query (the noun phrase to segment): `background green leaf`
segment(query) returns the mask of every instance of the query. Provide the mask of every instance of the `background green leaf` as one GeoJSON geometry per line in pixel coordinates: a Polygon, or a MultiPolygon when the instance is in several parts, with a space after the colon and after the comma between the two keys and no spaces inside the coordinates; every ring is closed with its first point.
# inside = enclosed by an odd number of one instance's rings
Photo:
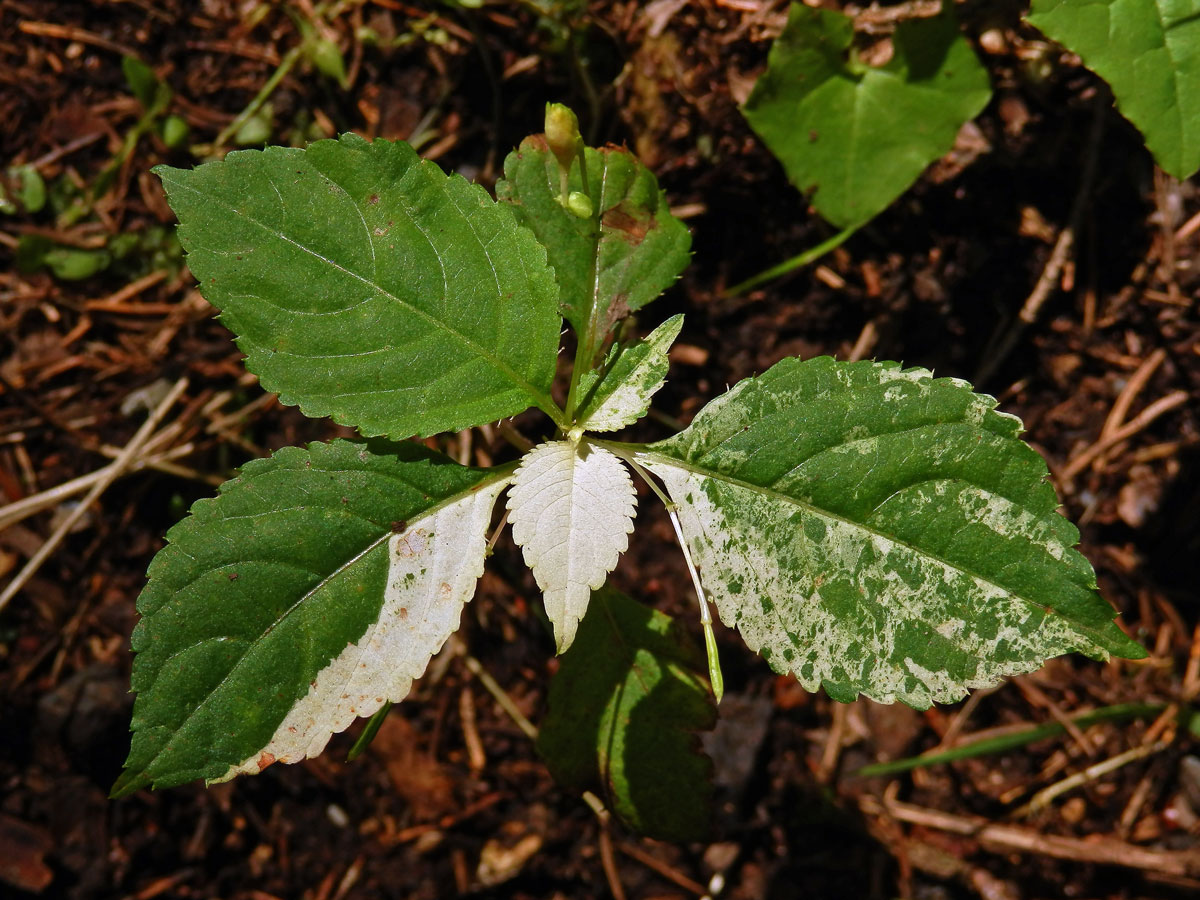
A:
{"type": "Polygon", "coordinates": [[[989,76],[960,32],[950,4],[940,17],[902,22],[894,33],[892,59],[880,68],[870,68],[853,58],[853,19],[838,12],[792,4],[786,28],[770,49],[768,66],[743,108],[746,118],[782,164],[790,181],[806,194],[820,215],[841,228],[862,224],[877,215],[914,182],[926,166],[950,150],[961,125],[979,113],[990,99],[989,76]]]}
{"type": "Polygon", "coordinates": [[[559,280],[561,311],[587,346],[586,363],[592,365],[611,326],[630,312],[647,305],[672,284],[689,261],[690,233],[672,214],[655,178],[627,149],[613,146],[585,149],[588,180],[586,192],[578,163],[572,167],[568,190],[585,192],[591,199],[598,217],[580,218],[559,204],[560,182],[559,165],[541,135],[528,137],[505,161],[505,179],[496,185],[497,198],[510,204],[520,221],[534,232],[546,251],[559,280]]]}
{"type": "Polygon", "coordinates": [[[1081,57],[1085,65],[1110,83],[1120,111],[1140,130],[1161,168],[1179,178],[1187,178],[1200,168],[1200,0],[1034,0],[1027,21],[1081,57]]]}
{"type": "Polygon", "coordinates": [[[554,776],[565,786],[579,791],[601,787],[610,810],[631,828],[663,840],[698,840],[704,838],[710,826],[712,761],[701,751],[696,733],[714,726],[717,713],[704,679],[696,672],[704,670],[704,657],[678,629],[672,619],[606,586],[595,592],[572,647],[562,657],[549,691],[549,710],[539,732],[538,747],[554,776]]]}
{"type": "Polygon", "coordinates": [[[809,691],[823,685],[833,698],[848,701],[860,693],[887,703],[898,699],[916,707],[959,699],[971,688],[994,684],[1000,677],[1036,669],[1047,657],[1077,650],[1096,657],[1145,655],[1113,622],[1114,611],[1096,592],[1092,566],[1073,548],[1079,538],[1075,527],[1056,512],[1058,501],[1039,455],[1019,439],[1020,420],[995,411],[995,401],[956,379],[933,379],[928,372],[891,363],[844,363],[822,358],[782,361],[760,377],[745,380],[704,408],[685,432],[650,447],[638,460],[664,478],[703,578],[725,624],[736,629],[779,672],[793,672],[809,691]]]}
{"type": "Polygon", "coordinates": [[[320,141],[303,150],[284,148],[238,152],[190,171],[157,167],[180,223],[179,236],[204,296],[218,308],[265,387],[312,416],[329,415],[368,434],[404,437],[462,428],[513,415],[534,404],[557,415],[549,390],[554,376],[560,325],[553,274],[533,236],[515,225],[509,207],[494,202],[482,189],[421,160],[408,145],[345,135],[340,140],[320,141]]]}
{"type": "Polygon", "coordinates": [[[136,657],[131,685],[138,694],[133,716],[133,742],[126,770],[112,791],[119,796],[145,786],[171,786],[197,778],[218,779],[266,745],[290,709],[306,694],[316,675],[379,618],[388,572],[388,540],[395,530],[450,499],[471,492],[497,476],[461,466],[411,443],[389,447],[338,441],[281,450],[270,458],[251,462],[212,499],[198,501],[191,515],[168,532],[168,544],[154,559],[138,607],[143,617],[132,635],[136,657]]]}

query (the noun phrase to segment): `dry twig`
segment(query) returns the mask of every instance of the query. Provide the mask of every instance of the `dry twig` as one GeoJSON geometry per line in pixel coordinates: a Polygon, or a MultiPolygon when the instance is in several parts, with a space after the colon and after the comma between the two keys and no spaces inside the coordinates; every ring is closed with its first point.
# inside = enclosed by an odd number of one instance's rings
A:
{"type": "Polygon", "coordinates": [[[1173,851],[1141,847],[1119,840],[1097,836],[1085,839],[1048,834],[1026,827],[993,823],[981,817],[956,815],[892,800],[885,803],[872,796],[864,796],[859,800],[863,812],[871,816],[888,815],[897,820],[974,838],[988,851],[1001,853],[1022,852],[1081,862],[1119,866],[1167,876],[1190,877],[1200,875],[1200,850],[1173,851]]]}
{"type": "Polygon", "coordinates": [[[105,475],[97,480],[84,498],[60,523],[52,534],[0,594],[0,611],[2,611],[16,594],[41,567],[75,525],[104,491],[127,469],[167,412],[188,386],[188,378],[179,379],[168,394],[151,413],[126,446],[120,457],[103,470],[105,475]]]}

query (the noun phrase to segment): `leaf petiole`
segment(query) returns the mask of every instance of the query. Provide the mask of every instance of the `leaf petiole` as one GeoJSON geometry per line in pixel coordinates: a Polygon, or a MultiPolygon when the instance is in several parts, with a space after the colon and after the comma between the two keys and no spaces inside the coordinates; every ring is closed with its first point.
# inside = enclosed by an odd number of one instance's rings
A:
{"type": "Polygon", "coordinates": [[[677,511],[677,506],[657,485],[646,470],[628,455],[617,454],[633,468],[664,504],[673,527],[695,589],[700,608],[700,621],[704,634],[709,676],[715,701],[719,704],[723,698],[724,686],[709,604],[696,567],[683,534],[677,511]]]}

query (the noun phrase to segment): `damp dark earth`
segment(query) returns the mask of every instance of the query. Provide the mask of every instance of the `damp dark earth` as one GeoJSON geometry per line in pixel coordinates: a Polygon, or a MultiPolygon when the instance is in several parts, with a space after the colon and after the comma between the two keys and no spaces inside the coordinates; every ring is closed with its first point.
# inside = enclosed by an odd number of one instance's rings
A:
{"type": "MultiPolygon", "coordinates": [[[[694,898],[1185,898],[1200,890],[1200,213],[1200,87],[1190,75],[1135,91],[1054,2],[785,3],[774,0],[198,2],[0,0],[0,523],[0,896],[86,898],[694,898]],[[548,600],[518,501],[453,632],[401,704],[334,735],[324,753],[287,766],[266,746],[234,781],[111,792],[130,750],[132,638],[148,567],[172,526],[251,461],[320,441],[345,453],[355,429],[303,413],[260,385],[252,339],[238,347],[212,304],[224,297],[189,268],[166,191],[175,173],[241,149],[305,145],[346,134],[409,143],[421,157],[515,204],[510,152],[547,160],[547,103],[567,103],[588,146],[637,158],[664,193],[658,219],[631,203],[599,211],[568,177],[556,214],[596,220],[635,249],[682,222],[660,255],[692,253],[678,280],[634,280],[599,315],[625,341],[657,334],[670,367],[646,417],[612,415],[624,443],[597,441],[593,462],[674,435],[728,389],[789,359],[890,360],[968,382],[1021,422],[1113,616],[1146,658],[1097,660],[1071,653],[928,710],[809,690],[753,653],[735,628],[713,625],[724,694],[713,713],[701,612],[669,511],[643,480],[611,475],[611,503],[636,490],[636,529],[565,656],[561,616],[548,600]],[[637,776],[657,782],[632,809],[625,800],[635,754],[595,748],[583,777],[561,762],[579,735],[560,710],[599,704],[593,713],[642,747],[637,776]],[[620,641],[634,627],[654,637],[632,650],[620,641]],[[654,754],[683,762],[656,771],[654,754]]],[[[516,470],[523,449],[556,437],[550,417],[538,411],[411,440],[401,457],[516,470]]],[[[574,408],[570,331],[553,373],[553,328],[526,343],[550,346],[544,409],[574,408]]],[[[1196,27],[1149,4],[1128,29],[1179,48],[1196,27]]],[[[419,554],[433,536],[418,517],[397,513],[380,527],[395,555],[419,554]]],[[[363,196],[377,241],[390,240],[387,184],[363,196]]],[[[221,590],[245,590],[254,572],[226,567],[221,590]]],[[[763,565],[738,572],[739,584],[767,576],[763,565]]],[[[602,420],[603,399],[579,409],[602,420]]]]}

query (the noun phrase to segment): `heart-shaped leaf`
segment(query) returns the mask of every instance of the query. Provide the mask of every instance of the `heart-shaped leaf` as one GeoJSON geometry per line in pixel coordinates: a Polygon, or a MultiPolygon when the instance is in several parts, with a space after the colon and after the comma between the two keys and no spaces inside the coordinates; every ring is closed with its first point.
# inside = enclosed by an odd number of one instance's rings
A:
{"type": "Polygon", "coordinates": [[[810,202],[822,216],[840,228],[861,225],[879,213],[914,182],[928,165],[952,149],[959,128],[983,109],[991,94],[987,73],[958,29],[950,3],[939,17],[901,22],[893,38],[893,55],[885,65],[872,69],[852,57],[853,20],[840,12],[793,3],[786,27],[769,52],[768,67],[742,109],[747,119],[784,167],[790,181],[810,197],[810,202]]]}

